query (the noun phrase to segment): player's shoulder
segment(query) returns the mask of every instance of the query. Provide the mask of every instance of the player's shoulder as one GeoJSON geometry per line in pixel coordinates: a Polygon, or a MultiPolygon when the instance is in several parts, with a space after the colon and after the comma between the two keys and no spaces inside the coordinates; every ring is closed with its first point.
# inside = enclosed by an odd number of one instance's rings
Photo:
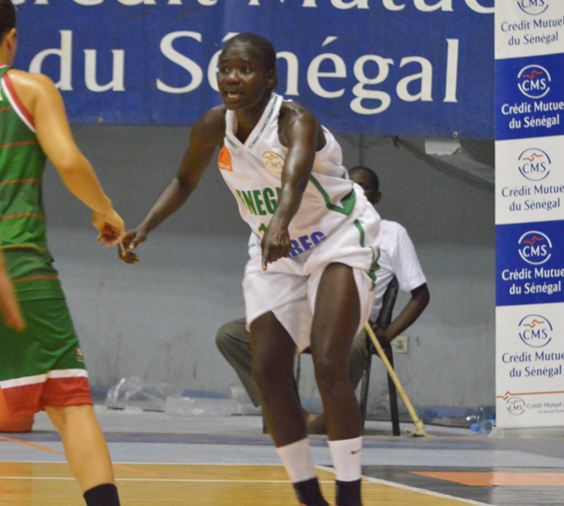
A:
{"type": "Polygon", "coordinates": [[[16,69],[11,69],[8,74],[17,94],[27,108],[31,110],[36,100],[49,100],[58,99],[60,95],[52,79],[45,75],[40,73],[32,73],[16,69]]]}
{"type": "Polygon", "coordinates": [[[311,111],[301,104],[297,102],[290,100],[284,100],[280,107],[280,120],[292,120],[304,118],[308,118],[315,119],[315,115],[311,111]]]}
{"type": "Polygon", "coordinates": [[[397,238],[404,237],[410,238],[406,228],[398,222],[384,219],[382,219],[380,225],[382,233],[388,235],[393,236],[397,238]]]}
{"type": "Polygon", "coordinates": [[[225,119],[226,109],[223,105],[219,105],[210,109],[201,116],[192,127],[192,135],[193,135],[210,140],[213,139],[223,139],[225,131],[226,120],[225,119]]]}
{"type": "Polygon", "coordinates": [[[406,230],[404,226],[399,223],[395,221],[384,219],[381,220],[381,225],[382,229],[386,229],[391,231],[406,230]]]}
{"type": "Polygon", "coordinates": [[[284,101],[281,105],[278,117],[278,124],[280,140],[283,145],[287,146],[290,144],[289,137],[299,131],[298,137],[303,138],[303,132],[318,132],[317,145],[317,150],[322,149],[326,143],[326,137],[319,121],[314,114],[298,102],[290,101],[284,101]],[[296,126],[300,130],[294,130],[296,126]]]}
{"type": "Polygon", "coordinates": [[[215,129],[225,127],[225,121],[226,109],[223,105],[219,105],[212,108],[207,111],[199,118],[195,124],[198,127],[207,130],[215,129]]]}
{"type": "Polygon", "coordinates": [[[40,73],[32,73],[16,69],[10,69],[8,74],[14,85],[30,89],[41,90],[48,88],[57,89],[52,79],[45,75],[40,73]]]}

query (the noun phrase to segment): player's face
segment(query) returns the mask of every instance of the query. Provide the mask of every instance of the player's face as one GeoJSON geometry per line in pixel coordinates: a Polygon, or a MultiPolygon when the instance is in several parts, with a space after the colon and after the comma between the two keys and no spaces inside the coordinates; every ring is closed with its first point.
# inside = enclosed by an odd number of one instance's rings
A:
{"type": "Polygon", "coordinates": [[[223,103],[228,109],[235,110],[258,108],[264,107],[265,101],[269,97],[274,85],[274,71],[265,71],[263,64],[263,60],[253,46],[245,42],[237,42],[224,51],[219,59],[218,86],[223,103]]]}
{"type": "Polygon", "coordinates": [[[371,179],[368,174],[361,170],[353,170],[350,174],[351,180],[358,184],[364,191],[366,197],[373,205],[377,204],[380,199],[380,193],[373,188],[371,179]]]}

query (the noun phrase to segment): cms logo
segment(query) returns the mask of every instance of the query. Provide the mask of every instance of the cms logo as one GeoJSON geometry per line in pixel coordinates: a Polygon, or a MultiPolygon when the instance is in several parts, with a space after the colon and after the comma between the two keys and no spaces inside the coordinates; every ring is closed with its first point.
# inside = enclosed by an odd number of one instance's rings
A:
{"type": "Polygon", "coordinates": [[[538,15],[544,13],[548,8],[548,0],[519,0],[517,3],[523,12],[530,15],[538,15]]]}
{"type": "Polygon", "coordinates": [[[540,181],[546,178],[550,172],[551,162],[550,158],[546,152],[537,148],[529,148],[521,153],[518,160],[518,169],[522,176],[531,181],[540,181]]]}
{"type": "Polygon", "coordinates": [[[262,155],[262,160],[268,171],[281,173],[284,165],[284,158],[278,154],[270,151],[265,151],[262,155]]]}
{"type": "Polygon", "coordinates": [[[549,237],[544,233],[537,231],[528,231],[521,236],[518,242],[518,251],[521,258],[526,262],[532,265],[540,265],[548,261],[551,256],[552,248],[552,243],[549,237]]]}
{"type": "Polygon", "coordinates": [[[528,65],[521,69],[518,75],[518,88],[524,95],[530,98],[536,99],[544,97],[550,90],[551,77],[548,71],[543,67],[539,65],[528,65]]]}
{"type": "Polygon", "coordinates": [[[552,326],[548,319],[538,314],[532,314],[524,317],[519,323],[519,337],[525,344],[531,347],[538,348],[544,347],[551,341],[553,330],[552,326]]]}
{"type": "Polygon", "coordinates": [[[510,415],[517,416],[522,415],[525,411],[526,405],[523,399],[515,397],[510,397],[506,402],[506,408],[510,415]]]}

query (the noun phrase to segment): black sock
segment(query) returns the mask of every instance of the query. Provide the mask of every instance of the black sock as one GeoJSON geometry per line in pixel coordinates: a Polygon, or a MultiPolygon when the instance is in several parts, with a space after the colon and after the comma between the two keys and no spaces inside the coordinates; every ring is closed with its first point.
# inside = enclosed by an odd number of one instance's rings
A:
{"type": "Polygon", "coordinates": [[[326,502],[321,492],[317,478],[313,478],[305,481],[299,482],[293,484],[299,500],[301,504],[308,506],[329,506],[329,503],[326,502]]]}
{"type": "Polygon", "coordinates": [[[361,479],[349,482],[336,481],[336,506],[362,506],[361,495],[361,479]]]}
{"type": "Polygon", "coordinates": [[[114,484],[106,483],[94,487],[86,491],[83,495],[86,502],[87,506],[120,506],[120,503],[117,488],[114,484]]]}

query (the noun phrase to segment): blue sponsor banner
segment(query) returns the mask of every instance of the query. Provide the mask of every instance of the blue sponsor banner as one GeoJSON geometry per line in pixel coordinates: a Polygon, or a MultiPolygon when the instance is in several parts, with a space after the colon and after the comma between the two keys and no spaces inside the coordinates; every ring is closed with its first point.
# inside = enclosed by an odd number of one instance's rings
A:
{"type": "Polygon", "coordinates": [[[563,419],[561,410],[564,388],[562,341],[564,325],[564,179],[562,150],[564,113],[564,2],[560,0],[503,0],[496,2],[495,33],[496,214],[496,425],[502,428],[562,427],[563,419]]]}
{"type": "Polygon", "coordinates": [[[502,225],[496,225],[496,270],[497,274],[496,291],[497,306],[502,306],[564,302],[564,238],[561,221],[536,222],[502,225]]]}
{"type": "Polygon", "coordinates": [[[20,45],[14,66],[27,70],[44,72],[56,82],[64,97],[71,123],[190,125],[210,107],[221,103],[215,88],[215,57],[230,34],[247,31],[258,33],[272,41],[279,54],[279,93],[309,106],[326,126],[343,133],[489,139],[494,137],[493,98],[493,0],[424,1],[318,0],[129,0],[18,0],[20,45]]]}
{"type": "Polygon", "coordinates": [[[496,139],[501,140],[535,137],[555,136],[564,134],[564,54],[497,60],[495,66],[496,90],[496,139]]]}

